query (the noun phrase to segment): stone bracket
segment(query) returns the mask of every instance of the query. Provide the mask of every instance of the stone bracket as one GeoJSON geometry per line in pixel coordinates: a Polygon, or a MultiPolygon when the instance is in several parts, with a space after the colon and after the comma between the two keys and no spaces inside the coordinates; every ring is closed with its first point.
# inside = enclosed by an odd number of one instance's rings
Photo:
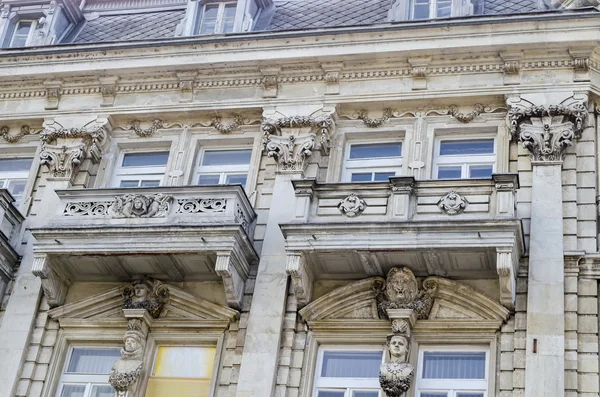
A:
{"type": "Polygon", "coordinates": [[[262,73],[263,77],[262,81],[263,89],[263,98],[276,98],[278,94],[278,76],[281,70],[281,67],[266,67],[264,68],[260,68],[260,72],[262,73]]]}
{"type": "Polygon", "coordinates": [[[585,48],[569,49],[569,53],[572,58],[573,69],[574,73],[573,77],[573,81],[576,82],[590,81],[589,69],[590,59],[595,48],[591,47],[589,48],[585,48]]]}
{"type": "Polygon", "coordinates": [[[242,267],[240,261],[236,257],[235,253],[229,252],[217,252],[217,256],[215,268],[216,273],[222,278],[225,290],[226,298],[230,307],[239,310],[241,309],[246,280],[248,276],[247,272],[242,271],[242,267]]]}
{"type": "Polygon", "coordinates": [[[345,65],[341,62],[332,62],[330,63],[323,63],[321,66],[324,72],[324,80],[326,84],[325,95],[335,95],[339,94],[339,84],[341,75],[341,71],[345,65]]]}
{"type": "Polygon", "coordinates": [[[306,260],[302,254],[298,253],[288,253],[286,263],[286,272],[291,278],[293,290],[299,307],[303,307],[310,302],[312,294],[313,282],[313,275],[306,262],[306,260]]]}
{"type": "Polygon", "coordinates": [[[504,62],[503,73],[504,71],[504,85],[510,85],[519,84],[521,79],[520,74],[520,63],[523,57],[523,52],[519,51],[509,51],[507,52],[502,52],[499,54],[504,62]]]}
{"type": "Polygon", "coordinates": [[[51,81],[45,81],[44,83],[46,90],[46,101],[45,110],[54,110],[58,109],[59,104],[61,95],[61,91],[62,81],[58,80],[53,80],[51,81]]]}
{"type": "Polygon", "coordinates": [[[496,265],[499,278],[500,296],[500,303],[509,309],[513,310],[515,306],[516,296],[516,283],[517,265],[518,261],[511,248],[497,248],[497,256],[496,265]]]}
{"type": "Polygon", "coordinates": [[[177,73],[177,77],[179,81],[179,86],[181,93],[180,102],[191,102],[193,99],[194,87],[195,81],[197,74],[196,72],[180,72],[182,73],[177,73]]]}
{"type": "Polygon", "coordinates": [[[408,61],[412,68],[411,74],[413,79],[412,90],[423,90],[427,89],[427,67],[432,59],[429,55],[428,57],[421,57],[409,58],[408,61]]]}
{"type": "Polygon", "coordinates": [[[64,302],[67,291],[70,284],[69,280],[65,277],[57,272],[51,265],[47,254],[36,254],[34,257],[32,267],[32,273],[41,279],[42,283],[42,287],[50,307],[56,307],[62,305],[64,302]]]}
{"type": "Polygon", "coordinates": [[[99,77],[100,86],[100,90],[102,95],[102,102],[100,106],[105,107],[109,107],[113,106],[115,101],[117,89],[117,82],[119,78],[118,76],[111,76],[107,77],[99,77]]]}

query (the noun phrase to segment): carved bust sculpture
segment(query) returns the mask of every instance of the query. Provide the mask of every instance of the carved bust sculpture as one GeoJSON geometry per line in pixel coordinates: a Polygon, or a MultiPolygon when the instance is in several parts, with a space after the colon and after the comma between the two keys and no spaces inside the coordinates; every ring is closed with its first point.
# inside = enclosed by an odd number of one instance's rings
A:
{"type": "Polygon", "coordinates": [[[143,353],[145,346],[145,336],[142,330],[141,320],[137,319],[131,319],[128,325],[128,328],[124,336],[124,346],[121,350],[121,358],[114,363],[109,377],[109,381],[118,394],[123,395],[130,389],[140,376],[142,370],[143,360],[143,353]]]}
{"type": "Polygon", "coordinates": [[[124,302],[123,309],[146,309],[153,318],[158,318],[162,310],[164,304],[168,300],[169,294],[167,286],[158,281],[154,281],[148,278],[141,278],[143,279],[134,280],[130,286],[125,287],[123,291],[124,302]]]}
{"type": "Polygon", "coordinates": [[[391,334],[387,340],[387,344],[391,360],[381,365],[379,378],[381,387],[388,397],[399,397],[409,389],[414,376],[414,368],[412,364],[407,363],[407,358],[410,344],[408,338],[403,335],[397,334],[391,334]]]}
{"type": "Polygon", "coordinates": [[[437,286],[434,280],[426,280],[423,284],[423,289],[419,291],[419,285],[416,278],[411,270],[406,267],[397,267],[391,269],[388,273],[386,282],[378,286],[376,292],[377,307],[380,318],[387,318],[387,309],[413,309],[417,315],[417,319],[425,319],[428,317],[432,307],[437,286]]]}
{"type": "Polygon", "coordinates": [[[409,303],[414,301],[418,296],[418,285],[415,277],[411,270],[405,267],[397,267],[390,270],[387,277],[386,286],[387,294],[390,302],[398,306],[409,304],[409,303]]]}

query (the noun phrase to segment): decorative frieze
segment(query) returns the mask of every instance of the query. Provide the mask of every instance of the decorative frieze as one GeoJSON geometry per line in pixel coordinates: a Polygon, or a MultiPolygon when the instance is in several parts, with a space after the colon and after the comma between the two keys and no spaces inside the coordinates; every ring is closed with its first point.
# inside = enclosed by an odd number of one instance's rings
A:
{"type": "Polygon", "coordinates": [[[342,214],[348,217],[356,217],[360,215],[366,208],[367,204],[364,199],[360,198],[356,194],[352,193],[342,200],[339,203],[337,207],[342,214]]]}
{"type": "Polygon", "coordinates": [[[191,199],[178,199],[177,202],[178,207],[175,213],[186,213],[190,214],[201,213],[214,213],[225,212],[227,204],[227,200],[222,198],[215,198],[217,199],[209,198],[210,199],[202,198],[195,198],[191,199]]]}
{"type": "Polygon", "coordinates": [[[444,212],[449,215],[456,215],[462,213],[465,209],[469,203],[468,203],[467,199],[463,197],[458,193],[454,189],[445,195],[439,200],[437,204],[440,209],[444,212]]]}
{"type": "Polygon", "coordinates": [[[525,148],[529,150],[532,160],[536,162],[551,162],[562,161],[565,150],[572,145],[574,140],[581,136],[588,113],[586,107],[579,102],[570,106],[561,105],[521,107],[511,106],[508,114],[508,118],[511,136],[523,144],[525,148]]]}

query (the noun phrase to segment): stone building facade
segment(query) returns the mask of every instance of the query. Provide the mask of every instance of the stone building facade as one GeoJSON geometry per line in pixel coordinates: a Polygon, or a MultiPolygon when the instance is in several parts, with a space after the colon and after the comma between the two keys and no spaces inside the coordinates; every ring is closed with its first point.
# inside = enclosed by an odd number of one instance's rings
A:
{"type": "Polygon", "coordinates": [[[600,112],[597,107],[600,77],[598,48],[600,17],[595,1],[397,0],[236,0],[3,0],[0,10],[0,216],[0,397],[193,397],[480,397],[599,396],[598,290],[600,256],[598,224],[600,112]]]}

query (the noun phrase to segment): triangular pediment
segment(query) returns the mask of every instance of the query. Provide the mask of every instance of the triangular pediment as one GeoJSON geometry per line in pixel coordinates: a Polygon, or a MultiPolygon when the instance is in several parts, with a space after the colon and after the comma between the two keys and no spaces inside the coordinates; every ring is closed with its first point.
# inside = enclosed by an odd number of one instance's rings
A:
{"type": "MultiPolygon", "coordinates": [[[[158,319],[153,320],[154,326],[186,326],[186,323],[194,323],[201,327],[203,322],[207,325],[227,324],[239,318],[239,313],[231,308],[202,299],[171,285],[167,285],[169,292],[169,298],[158,319]]],[[[118,320],[124,320],[122,308],[124,302],[121,287],[116,287],[96,295],[49,310],[49,316],[62,323],[66,320],[79,320],[78,324],[83,320],[88,320],[91,324],[95,321],[118,320]]]]}
{"type": "MultiPolygon", "coordinates": [[[[493,321],[501,323],[507,320],[510,313],[504,306],[470,287],[458,282],[438,277],[430,277],[423,282],[434,282],[436,286],[434,303],[428,320],[445,321],[493,321]]],[[[379,319],[376,300],[376,287],[386,281],[381,276],[360,280],[336,289],[316,300],[300,310],[300,314],[305,321],[310,322],[339,319],[379,319]]]]}

